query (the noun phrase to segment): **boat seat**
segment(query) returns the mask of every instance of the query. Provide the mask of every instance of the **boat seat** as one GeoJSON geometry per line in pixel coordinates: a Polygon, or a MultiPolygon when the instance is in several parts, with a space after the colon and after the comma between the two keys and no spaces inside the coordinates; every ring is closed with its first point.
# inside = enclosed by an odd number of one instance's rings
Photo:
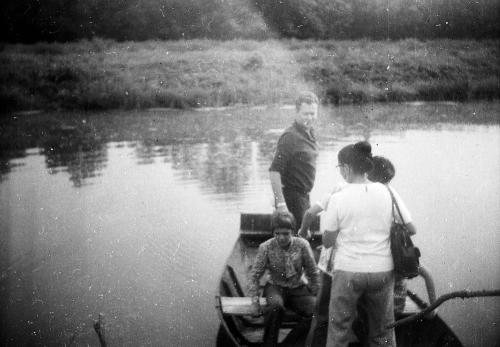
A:
{"type": "MultiPolygon", "coordinates": [[[[227,265],[226,270],[222,278],[221,284],[222,284],[221,293],[227,296],[220,296],[220,304],[223,314],[237,316],[247,325],[256,327],[264,325],[264,321],[263,316],[259,317],[254,317],[251,308],[251,297],[246,297],[243,290],[241,287],[235,272],[233,268],[229,265],[227,265]]],[[[296,324],[301,318],[301,316],[291,310],[286,309],[284,315],[282,325],[284,327],[290,327],[296,324]]],[[[267,302],[265,298],[261,297],[260,302],[262,308],[265,309],[267,302]]]]}
{"type": "MultiPolygon", "coordinates": [[[[225,314],[239,316],[253,315],[251,297],[220,297],[220,303],[222,311],[225,314]]],[[[260,297],[259,299],[261,307],[267,306],[266,298],[260,297]]]]}
{"type": "MultiPolygon", "coordinates": [[[[253,317],[253,313],[251,303],[251,297],[220,297],[220,306],[223,314],[228,315],[244,317],[247,325],[256,326],[264,326],[263,316],[257,317],[253,317]]],[[[291,327],[297,323],[301,318],[301,316],[291,310],[286,309],[284,315],[282,323],[282,328],[291,327]]],[[[264,311],[267,304],[266,298],[260,297],[259,302],[264,311]]]]}

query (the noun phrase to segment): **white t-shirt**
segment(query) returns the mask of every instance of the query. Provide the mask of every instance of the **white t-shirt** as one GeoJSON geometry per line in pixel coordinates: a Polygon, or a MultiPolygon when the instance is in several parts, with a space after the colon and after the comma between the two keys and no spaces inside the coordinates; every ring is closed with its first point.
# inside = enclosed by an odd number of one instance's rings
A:
{"type": "MultiPolygon", "coordinates": [[[[322,224],[323,231],[340,231],[336,240],[337,252],[335,256],[334,269],[355,272],[379,272],[393,270],[393,265],[389,237],[392,220],[392,201],[386,186],[380,183],[369,183],[363,184],[348,184],[340,191],[332,195],[328,203],[328,207],[323,216],[324,220],[322,224]]],[[[395,190],[391,187],[406,224],[411,222],[411,216],[407,208],[395,190]]]]}

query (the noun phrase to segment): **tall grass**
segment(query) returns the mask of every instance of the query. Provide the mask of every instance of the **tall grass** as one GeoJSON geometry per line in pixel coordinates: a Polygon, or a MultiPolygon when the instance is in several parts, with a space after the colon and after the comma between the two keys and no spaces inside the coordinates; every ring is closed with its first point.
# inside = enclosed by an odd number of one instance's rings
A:
{"type": "Polygon", "coordinates": [[[0,103],[4,109],[82,109],[89,110],[123,108],[173,107],[178,108],[291,102],[297,89],[311,89],[316,91],[325,102],[344,104],[378,101],[444,100],[468,100],[480,98],[499,98],[500,92],[499,41],[462,41],[442,40],[425,42],[416,40],[392,41],[313,41],[279,40],[256,41],[246,40],[222,41],[201,40],[177,41],[118,42],[96,39],[67,44],[53,43],[40,43],[32,45],[3,45],[0,55],[0,103]]]}

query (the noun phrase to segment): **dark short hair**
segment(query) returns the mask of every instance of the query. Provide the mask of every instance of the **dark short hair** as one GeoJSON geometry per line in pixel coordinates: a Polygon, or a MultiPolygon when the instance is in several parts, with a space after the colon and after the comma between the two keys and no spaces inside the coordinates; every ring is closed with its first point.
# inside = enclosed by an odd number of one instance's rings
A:
{"type": "Polygon", "coordinates": [[[280,228],[284,228],[294,230],[295,228],[296,222],[294,217],[290,212],[286,211],[281,212],[275,211],[274,211],[271,217],[271,228],[274,233],[274,229],[280,228]]]}
{"type": "Polygon", "coordinates": [[[373,166],[371,149],[371,145],[366,141],[362,141],[355,144],[348,145],[344,147],[339,151],[338,156],[338,160],[340,164],[346,164],[350,166],[354,172],[359,173],[366,173],[372,170],[373,166]]]}
{"type": "Polygon", "coordinates": [[[394,178],[395,174],[395,170],[394,166],[391,161],[384,157],[380,156],[374,156],[372,159],[374,165],[372,170],[368,174],[368,179],[374,182],[379,182],[385,184],[390,182],[394,178]]]}
{"type": "Polygon", "coordinates": [[[295,102],[296,110],[299,110],[302,104],[302,103],[311,104],[319,104],[319,99],[315,93],[308,91],[302,91],[297,97],[295,102]]]}

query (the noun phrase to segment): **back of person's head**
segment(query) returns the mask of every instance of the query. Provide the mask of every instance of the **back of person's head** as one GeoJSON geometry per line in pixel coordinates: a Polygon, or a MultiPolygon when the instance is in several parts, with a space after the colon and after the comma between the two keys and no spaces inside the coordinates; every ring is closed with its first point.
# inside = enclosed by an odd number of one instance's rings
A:
{"type": "Polygon", "coordinates": [[[368,179],[373,182],[379,182],[385,184],[389,183],[393,179],[395,175],[395,168],[391,161],[384,157],[380,156],[375,156],[372,158],[373,164],[373,168],[368,174],[368,179]]]}
{"type": "Polygon", "coordinates": [[[294,217],[290,212],[286,211],[282,211],[280,212],[276,210],[272,215],[271,218],[271,227],[273,231],[278,228],[284,228],[294,230],[295,228],[296,222],[294,217]]]}
{"type": "Polygon", "coordinates": [[[316,94],[312,92],[308,91],[303,91],[298,95],[295,102],[296,110],[298,111],[303,103],[308,104],[318,104],[319,106],[319,100],[316,94]]]}
{"type": "Polygon", "coordinates": [[[338,154],[338,163],[350,166],[355,173],[362,174],[372,171],[373,166],[371,149],[371,145],[367,141],[358,142],[353,145],[349,145],[342,148],[338,154]]]}

